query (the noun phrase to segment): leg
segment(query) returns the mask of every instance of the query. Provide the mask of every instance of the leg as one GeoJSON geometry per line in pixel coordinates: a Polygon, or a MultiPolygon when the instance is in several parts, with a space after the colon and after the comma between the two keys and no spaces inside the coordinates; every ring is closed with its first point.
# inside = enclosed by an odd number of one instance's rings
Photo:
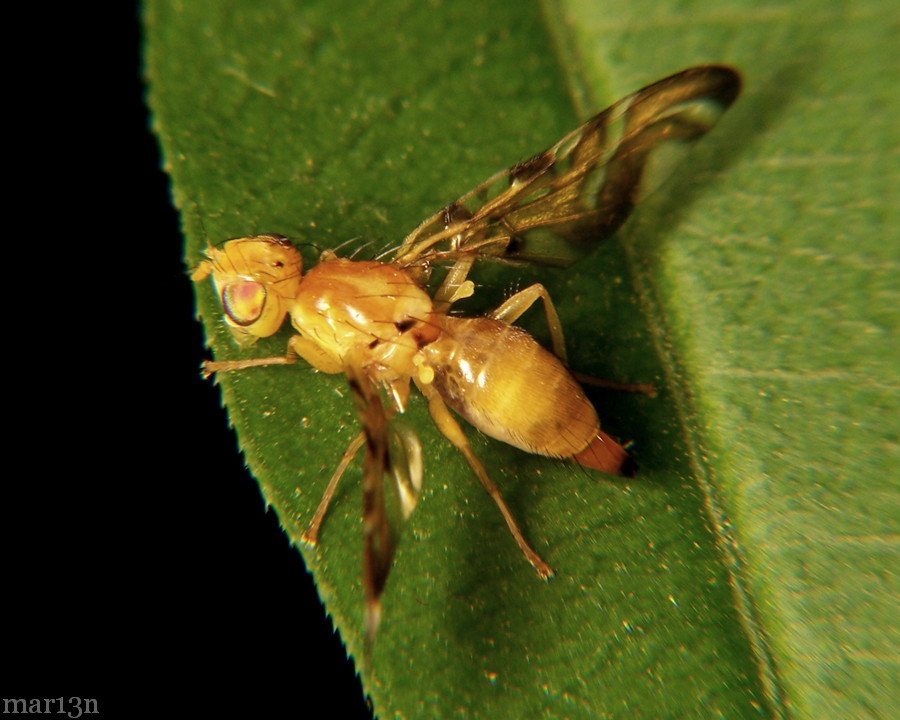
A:
{"type": "Polygon", "coordinates": [[[229,372],[246,369],[252,367],[262,367],[274,365],[285,365],[294,364],[298,358],[296,355],[291,355],[289,351],[285,356],[278,356],[263,358],[248,358],[240,360],[218,361],[204,361],[201,365],[201,374],[204,379],[208,379],[215,374],[225,372],[229,372]]]}
{"type": "Polygon", "coordinates": [[[221,361],[205,361],[201,366],[201,373],[205,379],[216,373],[223,372],[230,372],[255,367],[294,364],[301,357],[316,369],[327,374],[335,374],[343,371],[343,365],[322,350],[320,346],[311,340],[300,335],[294,335],[289,339],[287,351],[284,356],[278,356],[262,358],[247,358],[239,360],[221,361]]]}
{"type": "Polygon", "coordinates": [[[330,480],[309,526],[300,538],[302,542],[313,548],[317,545],[318,534],[331,500],[335,492],[340,479],[347,468],[365,441],[365,434],[361,431],[354,438],[344,453],[340,462],[330,480]]]}
{"type": "Polygon", "coordinates": [[[475,255],[460,257],[449,271],[440,286],[435,293],[433,299],[433,304],[437,312],[445,314],[454,302],[471,296],[474,292],[474,283],[466,279],[469,272],[474,262],[475,255]]]}
{"type": "Polygon", "coordinates": [[[570,371],[575,379],[583,385],[589,385],[628,392],[638,392],[646,395],[649,397],[656,397],[657,393],[656,387],[651,383],[627,383],[607,380],[582,373],[574,371],[570,371]]]}
{"type": "Polygon", "coordinates": [[[543,302],[548,326],[550,331],[554,354],[567,365],[567,358],[561,323],[551,299],[543,285],[536,283],[510,297],[488,316],[508,324],[512,324],[540,298],[543,302]]]}
{"type": "MultiPolygon", "coordinates": [[[[541,284],[534,284],[510,298],[490,314],[490,317],[512,325],[539,298],[543,301],[554,350],[554,354],[567,364],[567,359],[561,325],[550,296],[541,284]]],[[[605,380],[574,371],[570,371],[580,383],[630,392],[639,392],[652,397],[656,397],[657,389],[650,383],[624,383],[605,380]]]]}
{"type": "Polygon", "coordinates": [[[553,575],[553,571],[528,544],[518,527],[509,509],[503,500],[498,488],[489,477],[485,469],[472,450],[462,430],[434,388],[423,383],[416,383],[428,401],[430,412],[435,423],[444,436],[462,453],[481,484],[497,505],[513,537],[520,549],[542,578],[548,578],[553,575]]]}

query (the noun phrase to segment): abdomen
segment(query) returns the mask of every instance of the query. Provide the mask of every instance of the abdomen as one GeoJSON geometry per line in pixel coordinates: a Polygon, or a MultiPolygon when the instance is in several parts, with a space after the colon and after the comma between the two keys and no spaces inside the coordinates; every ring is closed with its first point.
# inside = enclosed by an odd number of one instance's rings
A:
{"type": "Polygon", "coordinates": [[[433,385],[447,404],[474,426],[486,434],[530,453],[559,458],[571,458],[585,465],[620,475],[623,464],[629,459],[623,448],[600,430],[597,413],[579,385],[558,359],[523,330],[490,318],[456,318],[443,316],[441,336],[424,350],[435,375],[433,385]]]}

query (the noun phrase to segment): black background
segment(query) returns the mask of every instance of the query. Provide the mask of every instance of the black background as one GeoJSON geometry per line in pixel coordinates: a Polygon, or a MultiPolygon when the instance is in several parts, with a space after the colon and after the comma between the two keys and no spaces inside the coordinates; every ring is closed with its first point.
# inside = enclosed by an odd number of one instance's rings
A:
{"type": "Polygon", "coordinates": [[[215,387],[199,378],[198,367],[204,353],[202,333],[193,316],[193,292],[182,259],[182,240],[144,102],[138,10],[126,2],[115,10],[74,8],[72,18],[56,15],[23,20],[19,30],[29,46],[7,82],[7,117],[16,127],[7,131],[7,221],[3,246],[6,292],[4,440],[6,459],[0,504],[4,607],[2,698],[96,698],[103,717],[134,717],[149,711],[299,716],[364,717],[370,715],[353,669],[318,600],[312,581],[243,465],[215,387]]]}

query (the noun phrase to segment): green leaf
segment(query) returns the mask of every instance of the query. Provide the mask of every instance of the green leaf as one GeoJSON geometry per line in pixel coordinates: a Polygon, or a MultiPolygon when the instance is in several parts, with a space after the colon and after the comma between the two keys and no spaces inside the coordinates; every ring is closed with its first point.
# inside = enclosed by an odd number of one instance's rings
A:
{"type": "MultiPolygon", "coordinates": [[[[614,0],[503,4],[474,2],[154,2],[145,8],[151,106],[185,228],[187,265],[196,264],[204,243],[269,230],[306,244],[306,259],[352,238],[392,246],[422,219],[494,172],[545,148],[591,113],[650,81],[700,62],[728,62],[744,71],[746,92],[715,131],[616,239],[568,272],[484,268],[471,311],[497,305],[510,287],[541,280],[559,307],[573,367],[600,377],[657,382],[659,397],[593,391],[606,431],[633,440],[641,474],[626,482],[523,453],[469,431],[470,439],[534,545],[558,573],[542,583],[518,552],[493,504],[431,423],[419,397],[408,412],[426,447],[426,490],[406,529],[384,597],[385,614],[363,682],[380,717],[887,717],[898,689],[897,468],[900,464],[900,295],[898,117],[896,14],[886,0],[837,3],[668,3],[614,0]]],[[[299,365],[223,376],[221,387],[249,465],[292,539],[299,539],[344,448],[357,430],[344,382],[299,365]]],[[[351,653],[362,650],[360,467],[347,473],[323,527],[319,549],[300,550],[351,653]]],[[[236,357],[210,287],[199,286],[198,305],[217,357],[236,357]]],[[[290,332],[286,330],[250,352],[281,354],[290,332]]]]}

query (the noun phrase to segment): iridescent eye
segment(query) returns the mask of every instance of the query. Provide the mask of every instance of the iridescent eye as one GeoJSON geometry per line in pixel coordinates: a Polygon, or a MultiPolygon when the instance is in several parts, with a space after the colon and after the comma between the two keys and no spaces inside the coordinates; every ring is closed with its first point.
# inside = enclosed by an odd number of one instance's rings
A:
{"type": "Polygon", "coordinates": [[[238,281],[226,285],[222,290],[222,295],[221,299],[223,307],[229,319],[236,325],[244,327],[252,324],[259,320],[264,311],[267,297],[267,292],[264,284],[254,281],[238,281]]]}

